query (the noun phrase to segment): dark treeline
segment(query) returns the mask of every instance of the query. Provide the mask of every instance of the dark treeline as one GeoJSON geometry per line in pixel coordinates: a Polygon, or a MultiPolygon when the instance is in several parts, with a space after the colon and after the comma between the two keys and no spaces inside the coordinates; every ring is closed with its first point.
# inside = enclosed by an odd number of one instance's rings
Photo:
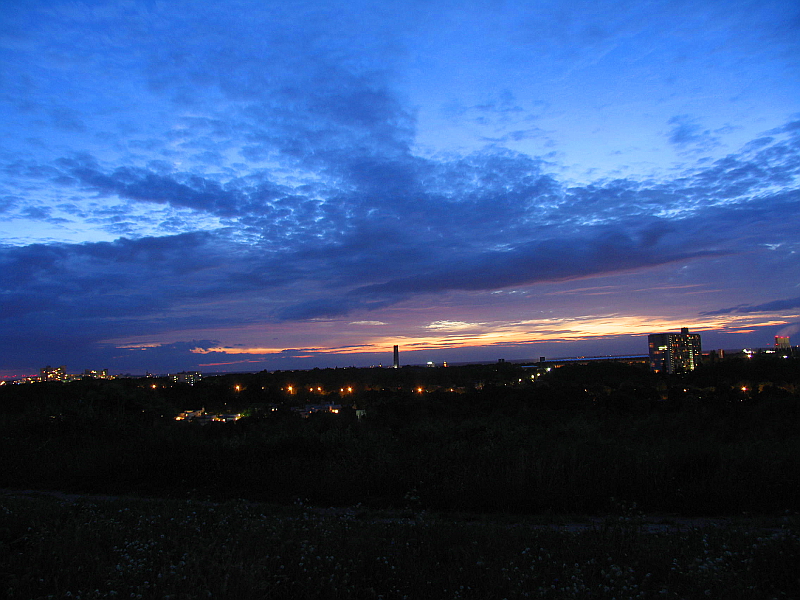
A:
{"type": "Polygon", "coordinates": [[[87,380],[65,384],[49,383],[0,386],[0,418],[2,422],[0,486],[118,494],[236,498],[288,502],[298,498],[322,505],[349,504],[415,509],[518,512],[597,513],[635,504],[642,510],[697,514],[775,513],[800,510],[800,363],[798,359],[767,358],[707,364],[688,374],[657,376],[640,367],[614,363],[571,365],[542,372],[507,363],[466,367],[382,369],[332,369],[209,377],[193,387],[156,379],[87,380]],[[237,422],[201,424],[173,420],[179,411],[201,408],[209,412],[237,412],[247,415],[237,422]],[[290,409],[308,403],[334,403],[341,406],[339,414],[317,413],[303,420],[290,409]]]}

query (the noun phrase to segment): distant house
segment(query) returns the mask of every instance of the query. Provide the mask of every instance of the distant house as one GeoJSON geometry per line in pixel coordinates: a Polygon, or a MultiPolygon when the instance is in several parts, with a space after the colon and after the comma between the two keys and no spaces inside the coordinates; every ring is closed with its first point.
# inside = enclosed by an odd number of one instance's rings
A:
{"type": "Polygon", "coordinates": [[[205,413],[205,409],[201,409],[197,410],[188,410],[181,412],[177,417],[176,415],[175,420],[181,421],[182,420],[191,420],[202,417],[205,413]]]}
{"type": "Polygon", "coordinates": [[[296,414],[304,418],[308,418],[312,414],[320,412],[325,412],[337,414],[341,411],[341,405],[337,404],[307,404],[302,407],[294,407],[290,410],[296,414]]]}
{"type": "Polygon", "coordinates": [[[184,411],[174,418],[178,421],[188,421],[203,424],[214,422],[232,422],[240,419],[242,414],[207,414],[203,408],[198,410],[190,410],[184,411]]]}
{"type": "Polygon", "coordinates": [[[215,422],[232,422],[240,419],[242,414],[219,414],[214,416],[212,420],[215,422]]]}

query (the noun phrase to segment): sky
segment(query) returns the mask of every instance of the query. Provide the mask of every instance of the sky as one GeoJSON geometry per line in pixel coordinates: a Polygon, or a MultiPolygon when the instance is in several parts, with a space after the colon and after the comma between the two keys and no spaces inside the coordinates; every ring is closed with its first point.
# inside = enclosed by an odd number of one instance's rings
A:
{"type": "Polygon", "coordinates": [[[0,11],[0,378],[35,374],[45,365],[65,365],[68,372],[107,368],[113,373],[223,372],[391,364],[394,343],[404,364],[647,353],[646,334],[688,328],[702,335],[704,349],[770,346],[776,334],[800,335],[800,6],[795,0],[620,1],[268,0],[162,1],[6,0],[0,11]]]}

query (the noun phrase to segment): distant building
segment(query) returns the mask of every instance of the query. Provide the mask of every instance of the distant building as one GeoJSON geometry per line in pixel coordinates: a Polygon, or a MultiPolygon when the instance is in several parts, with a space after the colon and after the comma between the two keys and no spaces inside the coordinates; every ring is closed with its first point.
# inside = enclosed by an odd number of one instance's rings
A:
{"type": "Polygon", "coordinates": [[[66,381],[68,377],[65,366],[53,367],[49,365],[40,370],[40,381],[44,382],[47,381],[66,381]]]}
{"type": "Polygon", "coordinates": [[[185,420],[189,421],[200,418],[204,416],[205,412],[204,408],[196,410],[187,410],[182,412],[174,419],[178,421],[185,420]]]}
{"type": "Polygon", "coordinates": [[[521,365],[525,369],[546,369],[548,372],[552,368],[558,368],[570,364],[576,364],[583,365],[601,363],[618,363],[632,365],[649,365],[649,355],[606,355],[604,356],[590,356],[568,357],[549,360],[545,360],[545,357],[540,357],[539,362],[528,365],[521,365]]]}
{"type": "Polygon", "coordinates": [[[339,414],[342,408],[340,404],[307,404],[302,407],[292,407],[290,411],[304,418],[308,418],[311,414],[320,413],[326,413],[339,414]]]}
{"type": "Polygon", "coordinates": [[[394,344],[393,349],[393,368],[397,369],[400,367],[399,358],[399,346],[394,344]]]}
{"type": "Polygon", "coordinates": [[[650,368],[653,372],[663,372],[671,374],[693,370],[702,360],[701,338],[699,334],[690,334],[688,328],[682,328],[680,333],[672,333],[650,334],[648,337],[650,368]]]}
{"type": "Polygon", "coordinates": [[[202,379],[202,374],[199,372],[186,372],[185,371],[173,375],[173,381],[177,383],[186,383],[190,385],[197,383],[202,379]]]}
{"type": "Polygon", "coordinates": [[[775,336],[775,349],[779,351],[786,351],[791,350],[790,340],[789,336],[775,336]]]}
{"type": "Polygon", "coordinates": [[[109,377],[108,373],[108,369],[104,369],[99,371],[95,370],[85,369],[82,377],[85,379],[108,379],[109,377]]]}

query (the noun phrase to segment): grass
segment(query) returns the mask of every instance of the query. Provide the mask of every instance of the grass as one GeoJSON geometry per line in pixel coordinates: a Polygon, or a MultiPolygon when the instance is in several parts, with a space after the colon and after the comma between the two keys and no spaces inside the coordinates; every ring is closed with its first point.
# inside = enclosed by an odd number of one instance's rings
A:
{"type": "Polygon", "coordinates": [[[746,523],[667,528],[653,533],[636,510],[622,507],[618,514],[577,528],[558,527],[558,518],[473,517],[439,516],[420,511],[382,512],[353,508],[321,510],[302,505],[280,506],[233,501],[222,503],[171,500],[66,498],[10,495],[0,498],[0,581],[8,600],[50,598],[131,598],[156,599],[233,598],[319,599],[470,598],[485,600],[508,598],[792,598],[800,587],[796,567],[800,562],[800,522],[796,516],[784,516],[766,528],[746,523]]]}

